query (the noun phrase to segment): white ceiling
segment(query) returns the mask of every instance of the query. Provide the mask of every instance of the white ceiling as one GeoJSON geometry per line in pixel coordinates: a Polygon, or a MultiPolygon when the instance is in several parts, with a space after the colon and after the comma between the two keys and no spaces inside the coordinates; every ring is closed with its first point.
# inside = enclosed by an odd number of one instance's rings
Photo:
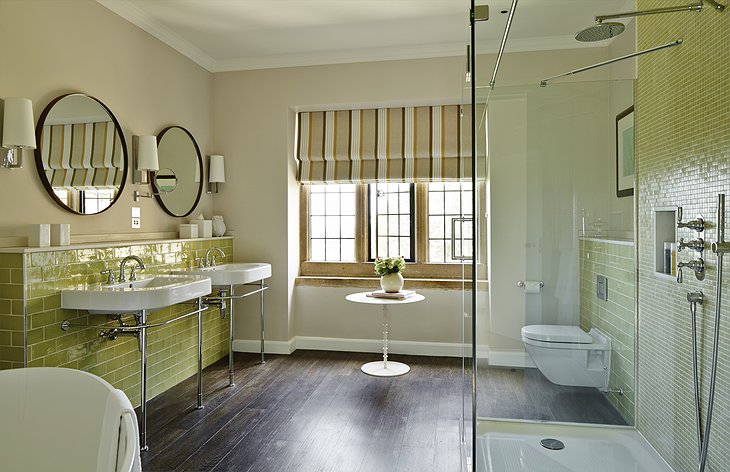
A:
{"type": "MultiPolygon", "coordinates": [[[[468,16],[469,0],[96,0],[101,4],[153,35],[211,72],[310,65],[463,55],[469,39],[468,16]]],[[[608,43],[578,43],[573,37],[575,32],[592,24],[594,15],[635,10],[635,0],[521,0],[518,4],[506,51],[521,51],[604,46],[608,43]]],[[[490,19],[476,25],[478,52],[496,52],[504,30],[507,16],[499,11],[510,9],[511,0],[478,0],[477,4],[489,4],[490,19]]]]}

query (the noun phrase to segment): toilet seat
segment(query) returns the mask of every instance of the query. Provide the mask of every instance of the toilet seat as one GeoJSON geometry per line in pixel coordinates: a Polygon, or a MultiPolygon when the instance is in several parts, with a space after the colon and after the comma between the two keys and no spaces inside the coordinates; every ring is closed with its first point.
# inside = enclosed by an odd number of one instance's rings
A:
{"type": "Polygon", "coordinates": [[[550,343],[560,343],[587,344],[594,343],[594,338],[577,326],[561,325],[530,325],[522,328],[522,334],[523,338],[550,343]]]}

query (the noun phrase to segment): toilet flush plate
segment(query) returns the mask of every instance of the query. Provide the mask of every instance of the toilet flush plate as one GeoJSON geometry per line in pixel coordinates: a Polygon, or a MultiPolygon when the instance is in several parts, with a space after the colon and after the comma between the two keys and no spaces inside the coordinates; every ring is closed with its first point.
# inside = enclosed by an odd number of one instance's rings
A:
{"type": "Polygon", "coordinates": [[[606,277],[601,275],[597,275],[596,294],[597,298],[602,300],[607,301],[608,297],[607,290],[608,281],[606,277]]]}

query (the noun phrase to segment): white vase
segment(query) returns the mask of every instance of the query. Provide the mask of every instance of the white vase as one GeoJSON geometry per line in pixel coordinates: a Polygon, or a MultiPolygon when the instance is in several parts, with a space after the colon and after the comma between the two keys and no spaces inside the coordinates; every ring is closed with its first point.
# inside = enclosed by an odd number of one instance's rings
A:
{"type": "Polygon", "coordinates": [[[226,226],[222,216],[212,216],[212,235],[215,237],[219,237],[224,235],[226,231],[226,226]]]}
{"type": "Polygon", "coordinates": [[[394,293],[398,292],[403,288],[404,282],[403,276],[399,273],[388,273],[380,277],[382,278],[380,280],[381,287],[385,292],[390,293],[394,293]]]}

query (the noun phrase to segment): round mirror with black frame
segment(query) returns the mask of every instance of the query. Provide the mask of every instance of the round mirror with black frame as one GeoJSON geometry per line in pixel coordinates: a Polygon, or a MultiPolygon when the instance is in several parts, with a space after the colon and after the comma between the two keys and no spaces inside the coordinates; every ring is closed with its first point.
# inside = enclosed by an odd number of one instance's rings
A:
{"type": "Polygon", "coordinates": [[[37,147],[35,151],[36,165],[42,183],[55,202],[68,211],[81,215],[98,214],[110,208],[120,196],[126,181],[128,166],[127,149],[121,126],[109,108],[98,99],[82,93],[73,93],[60,96],[49,103],[40,116],[36,128],[37,147]]]}
{"type": "Polygon", "coordinates": [[[157,137],[159,166],[161,170],[156,173],[152,181],[155,191],[155,198],[167,214],[178,217],[183,217],[191,214],[199,202],[203,188],[203,161],[198,145],[190,132],[181,126],[170,126],[161,131],[157,137]]]}

